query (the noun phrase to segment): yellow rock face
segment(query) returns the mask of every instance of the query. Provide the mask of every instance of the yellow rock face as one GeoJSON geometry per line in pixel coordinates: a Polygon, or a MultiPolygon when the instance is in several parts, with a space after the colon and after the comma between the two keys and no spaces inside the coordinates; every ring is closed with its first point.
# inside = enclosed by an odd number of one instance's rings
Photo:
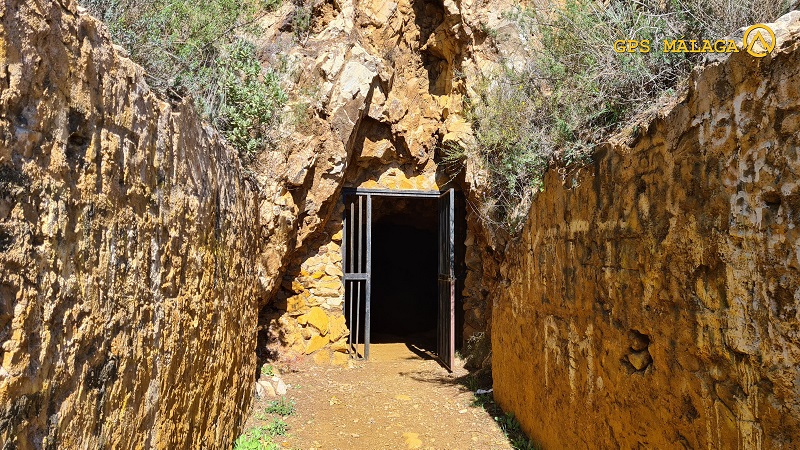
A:
{"type": "Polygon", "coordinates": [[[287,301],[286,311],[289,313],[293,313],[301,311],[306,308],[306,303],[309,296],[308,292],[304,292],[304,293],[300,295],[296,295],[288,298],[287,301]]]}
{"type": "Polygon", "coordinates": [[[262,287],[281,281],[257,277],[257,273],[277,273],[260,266],[262,260],[280,266],[280,259],[265,251],[259,210],[272,210],[272,198],[262,203],[245,180],[235,152],[192,111],[191,102],[161,102],[146,83],[142,69],[116,52],[105,27],[72,2],[41,2],[11,0],[4,3],[0,17],[0,199],[0,411],[0,448],[127,449],[231,448],[240,431],[237,427],[252,394],[259,301],[267,296],[262,287]]]}
{"type": "Polygon", "coordinates": [[[318,307],[313,307],[309,312],[304,315],[305,322],[309,325],[314,327],[319,331],[322,336],[328,334],[329,328],[329,319],[327,314],[322,308],[318,307]]]}
{"type": "Polygon", "coordinates": [[[319,282],[315,284],[315,287],[322,289],[326,289],[337,290],[342,287],[342,283],[340,279],[335,277],[326,276],[322,278],[319,282]]]}
{"type": "Polygon", "coordinates": [[[311,354],[327,345],[329,342],[328,338],[324,336],[316,335],[311,338],[308,342],[305,350],[305,354],[311,354]]]}
{"type": "Polygon", "coordinates": [[[741,51],[693,75],[687,96],[658,113],[655,119],[637,125],[638,136],[622,135],[598,153],[594,165],[565,180],[554,170],[547,175],[544,191],[536,196],[522,237],[505,251],[500,269],[508,283],[495,290],[492,325],[494,396],[504,410],[515,413],[525,431],[545,448],[776,449],[800,435],[800,410],[797,387],[800,362],[800,305],[797,294],[800,290],[800,233],[796,232],[800,193],[798,122],[786,122],[787,111],[800,111],[800,49],[800,12],[778,23],[778,49],[770,56],[758,61],[741,51]]]}
{"type": "Polygon", "coordinates": [[[331,318],[329,324],[329,332],[331,341],[334,342],[347,335],[349,331],[346,326],[346,320],[343,315],[339,315],[331,318]]]}
{"type": "Polygon", "coordinates": [[[317,365],[331,365],[331,354],[330,350],[323,349],[313,354],[313,357],[314,360],[317,365]]]}

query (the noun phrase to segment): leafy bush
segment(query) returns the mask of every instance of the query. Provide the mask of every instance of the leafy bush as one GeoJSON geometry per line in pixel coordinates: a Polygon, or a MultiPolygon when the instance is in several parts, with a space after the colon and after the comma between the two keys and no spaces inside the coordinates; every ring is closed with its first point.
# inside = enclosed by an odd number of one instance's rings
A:
{"type": "Polygon", "coordinates": [[[191,96],[200,112],[219,128],[245,158],[249,158],[258,150],[267,147],[267,131],[277,124],[277,113],[286,101],[276,70],[262,68],[253,45],[243,36],[257,20],[280,4],[280,0],[212,0],[199,2],[187,0],[84,0],[84,4],[93,14],[106,22],[115,42],[127,49],[132,59],[144,67],[148,82],[156,91],[175,99],[191,96]]]}
{"type": "Polygon", "coordinates": [[[234,450],[279,450],[280,446],[272,441],[272,437],[267,427],[256,427],[249,430],[235,441],[234,446],[234,450]]]}
{"type": "Polygon", "coordinates": [[[279,418],[274,418],[266,427],[268,431],[271,436],[282,436],[286,434],[289,428],[288,424],[283,420],[279,418]]]}
{"type": "Polygon", "coordinates": [[[294,414],[295,405],[294,401],[286,398],[287,397],[282,397],[279,399],[273,400],[267,407],[265,411],[270,414],[277,414],[281,416],[288,416],[294,414]]]}
{"type": "Polygon", "coordinates": [[[483,211],[484,219],[514,233],[521,228],[533,195],[540,189],[544,172],[555,162],[563,166],[579,166],[589,161],[594,147],[620,128],[621,124],[645,108],[684,79],[702,56],[698,54],[664,53],[657,47],[663,39],[720,39],[742,26],[774,19],[790,8],[787,1],[747,0],[703,0],[648,2],[566,0],[562,2],[543,2],[544,6],[518,6],[504,15],[514,21],[525,38],[526,51],[533,56],[524,67],[507,63],[496,73],[476,85],[468,106],[468,114],[475,130],[477,146],[467,149],[445,149],[445,158],[475,157],[488,173],[488,194],[483,211]],[[613,41],[626,39],[650,40],[654,49],[648,54],[614,52],[613,41]]]}
{"type": "Polygon", "coordinates": [[[292,19],[292,29],[298,42],[304,42],[308,37],[312,23],[313,6],[307,5],[301,1],[296,7],[292,19]]]}
{"type": "Polygon", "coordinates": [[[265,148],[270,131],[277,123],[279,110],[287,100],[287,96],[281,87],[279,76],[274,70],[264,71],[255,55],[255,48],[251,43],[241,40],[232,45],[230,55],[225,66],[221,68],[222,94],[221,107],[216,122],[229,140],[239,151],[242,156],[249,157],[253,155],[259,150],[265,148]]]}

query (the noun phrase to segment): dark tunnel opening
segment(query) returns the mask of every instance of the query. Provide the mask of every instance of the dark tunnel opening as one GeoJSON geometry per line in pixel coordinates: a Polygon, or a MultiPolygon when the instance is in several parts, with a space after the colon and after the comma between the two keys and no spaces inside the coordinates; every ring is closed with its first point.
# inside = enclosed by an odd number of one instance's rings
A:
{"type": "Polygon", "coordinates": [[[394,210],[376,220],[373,226],[372,342],[377,343],[405,342],[427,350],[435,351],[437,319],[438,315],[437,286],[438,241],[436,216],[437,204],[435,199],[405,200],[411,208],[405,211],[394,210]]]}
{"type": "MultiPolygon", "coordinates": [[[[372,205],[370,250],[361,253],[362,261],[370,253],[370,344],[404,344],[420,355],[426,354],[430,357],[437,353],[437,330],[440,320],[448,320],[439,316],[439,276],[440,216],[438,196],[390,196],[372,195],[372,205]]],[[[460,294],[463,288],[464,266],[464,216],[459,210],[455,217],[455,264],[456,286],[454,312],[455,319],[454,328],[456,349],[460,349],[464,325],[463,302],[460,294]]],[[[345,316],[354,343],[361,344],[365,339],[365,316],[366,304],[365,285],[355,281],[348,285],[350,289],[346,296],[359,314],[353,315],[345,307],[345,316]]],[[[348,230],[348,239],[359,240],[358,228],[348,230]]],[[[360,263],[346,256],[343,260],[357,268],[360,263]]],[[[362,247],[367,248],[365,227],[361,231],[365,239],[362,247]]],[[[464,206],[457,201],[457,210],[464,206]]]]}

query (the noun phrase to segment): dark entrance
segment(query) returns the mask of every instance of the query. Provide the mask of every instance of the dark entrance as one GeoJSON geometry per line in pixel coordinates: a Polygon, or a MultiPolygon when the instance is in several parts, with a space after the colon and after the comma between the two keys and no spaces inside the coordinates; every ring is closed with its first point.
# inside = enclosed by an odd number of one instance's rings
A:
{"type": "Polygon", "coordinates": [[[438,311],[437,263],[438,259],[437,200],[432,198],[374,198],[372,248],[372,285],[371,298],[372,314],[371,319],[372,343],[385,343],[404,342],[425,350],[436,352],[436,334],[438,311]]]}
{"type": "Polygon", "coordinates": [[[451,370],[454,360],[457,306],[455,266],[455,193],[452,189],[444,192],[396,191],[349,189],[343,193],[344,209],[343,263],[345,288],[345,314],[351,333],[349,342],[351,357],[368,359],[370,342],[404,342],[435,353],[445,367],[451,370]]]}

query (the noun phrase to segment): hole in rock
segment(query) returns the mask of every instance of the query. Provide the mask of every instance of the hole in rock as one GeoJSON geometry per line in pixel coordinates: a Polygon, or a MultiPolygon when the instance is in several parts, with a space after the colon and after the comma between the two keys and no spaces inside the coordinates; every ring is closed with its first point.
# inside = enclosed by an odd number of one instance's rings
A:
{"type": "Polygon", "coordinates": [[[780,206],[781,202],[781,196],[779,192],[773,191],[769,191],[762,194],[762,199],[767,207],[776,209],[780,206]]]}
{"type": "Polygon", "coordinates": [[[13,245],[15,240],[13,235],[8,231],[4,229],[0,228],[0,252],[4,252],[10,249],[13,245]]]}
{"type": "Polygon", "coordinates": [[[401,342],[427,350],[435,350],[438,307],[437,298],[437,266],[438,262],[437,203],[436,199],[412,199],[391,203],[391,199],[380,199],[375,204],[376,218],[373,227],[372,341],[376,343],[401,342]]]}

